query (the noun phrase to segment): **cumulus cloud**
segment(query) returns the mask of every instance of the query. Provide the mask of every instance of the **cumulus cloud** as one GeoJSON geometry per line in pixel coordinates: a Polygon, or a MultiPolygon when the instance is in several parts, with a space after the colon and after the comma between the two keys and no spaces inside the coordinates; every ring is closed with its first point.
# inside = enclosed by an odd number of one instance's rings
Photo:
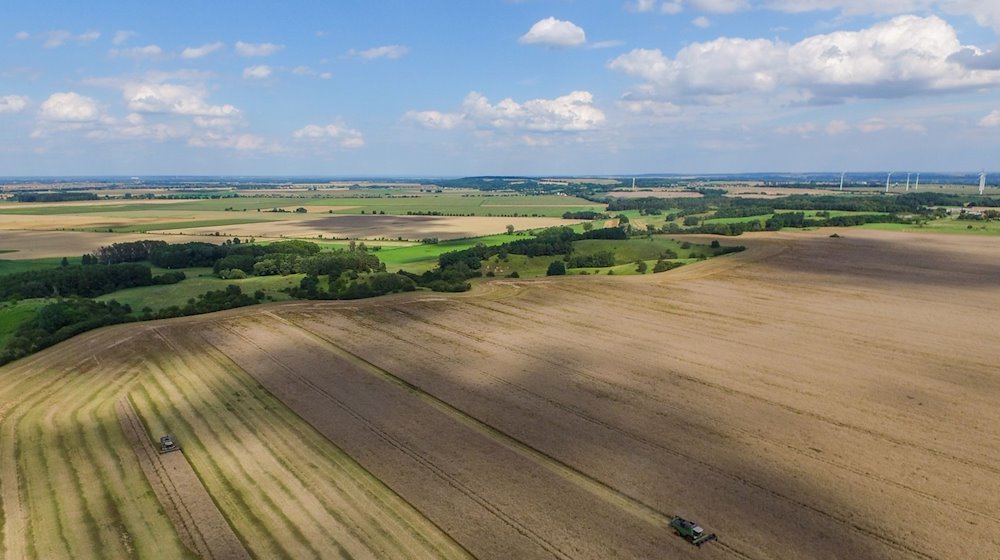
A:
{"type": "Polygon", "coordinates": [[[211,105],[205,100],[206,94],[204,90],[191,86],[178,84],[145,82],[125,84],[122,89],[125,102],[130,111],[141,113],[154,113],[227,118],[231,119],[237,118],[240,113],[239,109],[229,104],[221,105],[211,105]]]}
{"type": "Polygon", "coordinates": [[[978,124],[982,127],[1000,127],[1000,110],[995,110],[981,119],[978,124]]]}
{"type": "Polygon", "coordinates": [[[412,111],[404,115],[406,119],[429,128],[449,129],[466,126],[482,129],[545,132],[569,132],[590,130],[599,127],[606,119],[605,114],[593,104],[592,93],[584,91],[574,91],[567,95],[551,99],[534,99],[519,103],[509,97],[494,104],[478,92],[470,92],[463,102],[461,112],[443,113],[435,111],[412,111]]]}
{"type": "Polygon", "coordinates": [[[46,121],[68,123],[80,123],[96,121],[102,115],[97,102],[93,99],[74,92],[61,92],[53,94],[40,105],[39,118],[46,121]]]}
{"type": "Polygon", "coordinates": [[[135,60],[158,58],[163,55],[163,49],[157,45],[146,45],[148,46],[116,49],[111,49],[109,53],[112,57],[121,58],[129,58],[135,60]]]}
{"type": "Polygon", "coordinates": [[[262,43],[256,44],[239,41],[235,45],[235,50],[238,55],[245,57],[259,57],[270,56],[283,49],[284,46],[271,43],[262,43]]]}
{"type": "Polygon", "coordinates": [[[348,51],[347,56],[354,58],[360,58],[366,60],[373,60],[382,58],[389,59],[398,59],[405,55],[409,52],[409,48],[401,45],[385,45],[363,50],[358,50],[352,49],[348,51]]]}
{"type": "Polygon", "coordinates": [[[273,72],[271,67],[266,65],[258,65],[245,68],[242,74],[243,78],[248,79],[265,79],[271,76],[273,72]]]}
{"type": "Polygon", "coordinates": [[[780,88],[805,90],[811,96],[827,99],[854,97],[881,98],[913,95],[934,91],[950,91],[1000,85],[1000,71],[970,69],[950,58],[963,48],[954,29],[939,17],[901,16],[860,31],[845,31],[813,36],[794,44],[764,39],[720,38],[712,41],[687,45],[671,59],[657,49],[637,49],[616,58],[608,64],[609,68],[646,81],[646,90],[673,95],[726,95],[747,92],[771,92],[780,88]]]}
{"type": "Polygon", "coordinates": [[[340,123],[332,123],[325,125],[320,125],[310,124],[292,133],[295,139],[318,142],[322,141],[327,142],[333,142],[344,148],[359,148],[364,146],[364,139],[362,133],[356,129],[350,128],[340,123]]]}
{"type": "Polygon", "coordinates": [[[583,29],[570,21],[559,20],[554,17],[548,17],[535,23],[526,34],[519,38],[519,44],[538,44],[555,47],[573,47],[583,45],[586,41],[586,35],[583,29]]]}
{"type": "Polygon", "coordinates": [[[9,95],[0,97],[0,113],[16,113],[25,109],[29,103],[29,98],[24,96],[12,95],[9,95]]]}
{"type": "Polygon", "coordinates": [[[214,42],[195,47],[189,47],[182,50],[181,57],[185,59],[197,59],[208,55],[224,47],[224,43],[220,42],[214,42]]]}
{"type": "Polygon", "coordinates": [[[691,21],[696,26],[703,29],[710,27],[712,23],[710,19],[704,16],[700,16],[691,21]]]}

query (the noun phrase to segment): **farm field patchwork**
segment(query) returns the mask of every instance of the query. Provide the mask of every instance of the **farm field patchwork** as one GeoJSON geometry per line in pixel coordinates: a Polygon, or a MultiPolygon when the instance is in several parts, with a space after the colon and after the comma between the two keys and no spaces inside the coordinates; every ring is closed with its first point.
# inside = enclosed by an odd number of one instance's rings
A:
{"type": "MultiPolygon", "coordinates": [[[[986,489],[998,475],[1000,379],[991,352],[1000,342],[990,311],[1000,307],[1000,246],[988,240],[970,245],[961,237],[849,229],[834,240],[828,231],[746,235],[747,251],[653,276],[497,280],[463,296],[409,295],[340,303],[293,302],[175,320],[102,328],[0,369],[0,492],[6,557],[66,558],[105,548],[109,557],[141,556],[173,531],[144,480],[115,417],[115,403],[130,397],[150,434],[174,432],[192,466],[243,543],[258,557],[309,557],[340,549],[354,557],[604,558],[683,557],[696,551],[667,527],[671,514],[697,519],[720,539],[696,550],[704,558],[990,558],[1000,553],[1000,498],[986,489]],[[72,498],[54,504],[55,488],[69,488],[72,498]]],[[[183,557],[180,540],[170,538],[159,557],[183,557]]]]}

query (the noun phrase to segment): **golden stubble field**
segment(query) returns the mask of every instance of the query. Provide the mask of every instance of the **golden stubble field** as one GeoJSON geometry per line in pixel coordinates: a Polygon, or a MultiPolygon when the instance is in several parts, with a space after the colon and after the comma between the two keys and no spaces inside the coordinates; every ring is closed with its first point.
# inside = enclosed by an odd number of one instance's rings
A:
{"type": "Polygon", "coordinates": [[[126,398],[151,433],[175,432],[192,467],[247,550],[258,557],[352,557],[609,558],[992,558],[1000,556],[1000,371],[994,313],[1000,306],[1000,244],[993,240],[841,229],[839,240],[825,232],[774,234],[740,238],[751,250],[654,276],[495,282],[462,296],[423,295],[341,303],[293,303],[97,331],[0,370],[0,493],[5,557],[181,557],[184,549],[144,478],[117,414],[126,398]],[[697,550],[672,534],[665,524],[673,514],[697,519],[720,539],[697,550]]]}

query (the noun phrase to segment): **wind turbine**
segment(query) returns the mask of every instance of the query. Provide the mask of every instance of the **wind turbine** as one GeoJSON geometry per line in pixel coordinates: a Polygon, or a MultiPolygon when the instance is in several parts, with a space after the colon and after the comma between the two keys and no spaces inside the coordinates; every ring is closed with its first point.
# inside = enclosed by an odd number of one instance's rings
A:
{"type": "Polygon", "coordinates": [[[844,178],[846,174],[846,172],[842,172],[841,177],[839,190],[842,191],[843,191],[844,182],[844,178]]]}
{"type": "Polygon", "coordinates": [[[986,180],[986,174],[985,170],[983,170],[980,175],[979,193],[981,196],[984,195],[986,180]]]}
{"type": "Polygon", "coordinates": [[[907,173],[907,179],[906,188],[906,192],[908,192],[910,188],[910,177],[911,173],[907,173]]]}
{"type": "Polygon", "coordinates": [[[890,184],[890,179],[893,173],[893,172],[889,171],[887,175],[886,185],[886,189],[885,192],[887,193],[889,192],[890,184]]]}
{"type": "Polygon", "coordinates": [[[636,190],[636,180],[634,176],[632,179],[632,186],[631,190],[634,191],[636,190]]]}
{"type": "Polygon", "coordinates": [[[914,188],[915,191],[918,190],[919,186],[920,173],[917,173],[916,176],[916,182],[914,188]]]}

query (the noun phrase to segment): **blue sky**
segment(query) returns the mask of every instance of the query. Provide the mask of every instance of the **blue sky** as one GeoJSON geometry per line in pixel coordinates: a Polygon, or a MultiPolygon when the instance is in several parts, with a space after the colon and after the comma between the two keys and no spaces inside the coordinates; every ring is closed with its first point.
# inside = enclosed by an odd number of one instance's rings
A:
{"type": "Polygon", "coordinates": [[[272,2],[22,2],[7,2],[0,30],[0,175],[180,174],[313,175],[623,174],[666,172],[892,170],[953,171],[1000,167],[1000,0],[643,0],[627,1],[539,0],[315,1],[279,6],[272,2]]]}

